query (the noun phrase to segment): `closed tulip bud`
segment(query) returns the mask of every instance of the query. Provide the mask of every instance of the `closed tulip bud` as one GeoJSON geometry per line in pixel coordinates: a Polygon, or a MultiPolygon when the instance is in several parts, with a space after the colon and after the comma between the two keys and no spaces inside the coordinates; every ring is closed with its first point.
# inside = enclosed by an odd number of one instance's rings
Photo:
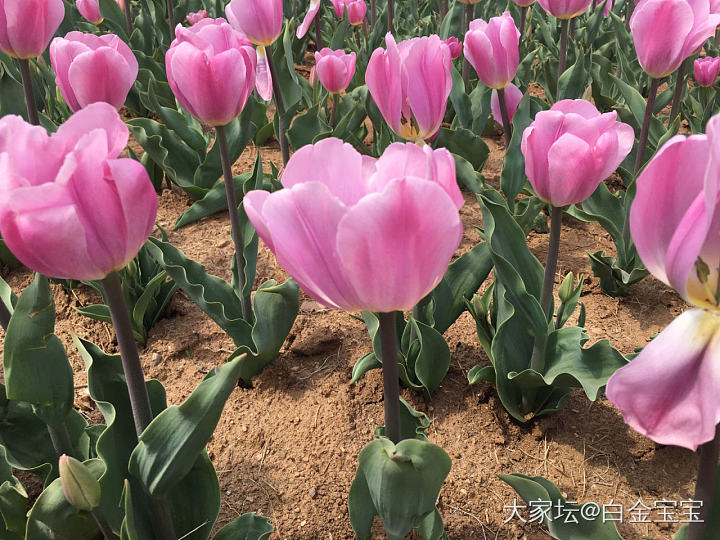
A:
{"type": "Polygon", "coordinates": [[[567,303],[571,298],[574,291],[574,276],[572,272],[571,272],[566,275],[561,284],[558,290],[558,297],[562,303],[567,303]]]}
{"type": "Polygon", "coordinates": [[[227,19],[232,26],[248,38],[253,44],[266,47],[272,45],[277,39],[282,31],[283,19],[283,5],[282,0],[232,0],[225,8],[227,19]]]}
{"type": "Polygon", "coordinates": [[[592,103],[585,100],[562,100],[553,105],[550,110],[537,113],[535,119],[522,134],[521,150],[525,158],[525,172],[533,188],[540,199],[557,207],[580,203],[592,194],[600,183],[611,175],[632,149],[634,142],[634,131],[629,125],[616,121],[616,111],[601,114],[592,103]]]}
{"type": "Polygon", "coordinates": [[[515,76],[519,63],[519,44],[520,34],[509,12],[504,12],[502,16],[491,18],[489,22],[479,19],[470,22],[470,30],[465,34],[464,47],[465,56],[475,69],[480,80],[487,86],[497,89],[503,88],[509,84],[515,76]]]}
{"type": "Polygon", "coordinates": [[[448,99],[452,86],[450,48],[436,35],[410,39],[397,44],[389,32],[386,36],[387,49],[378,48],[373,52],[366,71],[366,82],[370,93],[390,128],[401,137],[410,141],[428,140],[437,134],[445,114],[448,99]]]}
{"type": "Polygon", "coordinates": [[[145,168],[137,160],[117,158],[127,145],[129,131],[114,108],[106,103],[94,103],[72,115],[53,135],[48,135],[42,127],[29,125],[17,116],[6,116],[0,119],[0,232],[9,249],[27,267],[53,278],[81,280],[98,280],[123,267],[135,257],[153,229],[157,210],[157,196],[145,168]]]}
{"type": "MultiPolygon", "coordinates": [[[[514,85],[511,82],[504,90],[506,103],[508,110],[508,117],[510,122],[512,122],[515,113],[519,104],[523,97],[523,92],[514,85]]],[[[491,111],[493,118],[498,124],[503,125],[499,99],[497,92],[497,90],[493,90],[491,97],[491,111]]]]}
{"type": "Polygon", "coordinates": [[[251,43],[235,30],[223,19],[207,18],[188,28],[178,25],[175,38],[166,54],[166,69],[169,85],[182,107],[203,122],[212,126],[226,125],[241,113],[254,87],[257,57],[251,43]]]}
{"type": "Polygon", "coordinates": [[[559,19],[571,19],[585,12],[593,0],[537,0],[543,9],[548,13],[559,19]]]}
{"type": "Polygon", "coordinates": [[[356,0],[348,2],[346,5],[348,14],[348,21],[352,26],[362,25],[365,19],[367,11],[367,5],[365,0],[356,0]]]}
{"type": "Polygon", "coordinates": [[[696,82],[701,86],[712,86],[715,82],[720,72],[720,57],[703,57],[695,60],[694,65],[694,74],[696,82]]]}
{"type": "Polygon", "coordinates": [[[28,59],[40,56],[45,50],[64,18],[65,10],[62,0],[0,0],[0,50],[12,57],[20,59],[28,59]]]}
{"type": "Polygon", "coordinates": [[[76,459],[63,454],[59,459],[59,472],[63,494],[70,505],[79,510],[89,512],[98,507],[100,503],[101,495],[101,488],[98,481],[84,464],[76,459]]]}
{"type": "Polygon", "coordinates": [[[356,54],[352,52],[348,54],[341,50],[333,50],[325,48],[315,53],[315,70],[317,77],[322,85],[331,93],[338,93],[346,89],[350,83],[355,72],[356,62],[356,54]]]}
{"type": "Polygon", "coordinates": [[[186,17],[187,21],[192,25],[196,24],[203,19],[208,18],[208,14],[206,10],[203,9],[193,13],[189,13],[186,17]]]}
{"type": "Polygon", "coordinates": [[[630,22],[630,26],[634,41],[639,63],[650,76],[657,79],[667,76],[676,70],[685,59],[699,51],[705,41],[713,35],[720,21],[720,14],[711,12],[709,0],[641,0],[634,10],[630,22]]]}
{"type": "Polygon", "coordinates": [[[87,20],[93,24],[100,24],[103,20],[99,7],[98,0],[76,0],[76,6],[80,14],[87,20]]]}
{"type": "Polygon", "coordinates": [[[78,32],[70,32],[63,38],[55,38],[50,45],[50,55],[51,63],[56,75],[56,83],[64,99],[71,110],[75,112],[92,103],[105,101],[117,109],[122,107],[137,77],[138,71],[138,62],[127,44],[114,34],[97,35],[78,32]]]}
{"type": "Polygon", "coordinates": [[[455,37],[453,36],[443,41],[448,47],[450,51],[451,57],[453,60],[459,58],[462,54],[463,48],[462,43],[455,37]]]}

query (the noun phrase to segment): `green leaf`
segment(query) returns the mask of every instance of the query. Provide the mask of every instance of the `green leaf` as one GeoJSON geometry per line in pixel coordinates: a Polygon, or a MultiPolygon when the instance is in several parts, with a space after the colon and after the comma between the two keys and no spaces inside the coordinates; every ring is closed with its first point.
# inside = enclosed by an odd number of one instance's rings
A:
{"type": "Polygon", "coordinates": [[[207,377],[193,392],[182,405],[170,407],[158,415],[144,431],[137,446],[130,457],[129,472],[141,481],[151,496],[168,496],[174,486],[188,474],[212,435],[227,399],[237,385],[242,359],[239,358],[224,365],[207,377]]]}
{"type": "Polygon", "coordinates": [[[63,423],[72,407],[74,399],[73,372],[65,353],[63,343],[54,335],[55,307],[51,290],[47,278],[37,274],[32,284],[23,292],[18,301],[5,338],[4,349],[4,369],[7,395],[9,399],[25,401],[32,404],[35,412],[43,421],[52,426],[57,426],[63,423]]]}
{"type": "Polygon", "coordinates": [[[246,513],[241,516],[224,527],[213,537],[213,540],[267,540],[274,529],[268,518],[252,513],[246,513]]]}
{"type": "Polygon", "coordinates": [[[492,366],[481,366],[477,365],[479,366],[475,366],[469,370],[467,375],[469,384],[475,384],[482,381],[488,382],[492,384],[496,384],[496,377],[495,368],[492,366]]]}
{"type": "Polygon", "coordinates": [[[586,54],[576,47],[578,53],[576,62],[565,71],[561,76],[558,83],[558,93],[559,99],[578,99],[582,97],[591,80],[590,70],[592,59],[591,54],[586,54]]]}
{"type": "MultiPolygon", "coordinates": [[[[227,199],[224,181],[221,179],[199,200],[193,203],[191,207],[184,211],[177,220],[174,226],[175,230],[206,217],[222,211],[227,210],[227,199]]],[[[238,201],[242,200],[244,183],[251,177],[251,173],[243,173],[233,178],[233,184],[235,189],[236,197],[238,201]]]]}
{"type": "Polygon", "coordinates": [[[290,127],[287,131],[287,137],[293,149],[297,150],[306,145],[312,144],[316,141],[331,135],[333,131],[324,119],[324,115],[320,111],[320,106],[319,104],[312,107],[306,112],[295,117],[290,127]]]}
{"type": "MultiPolygon", "coordinates": [[[[417,439],[422,441],[429,442],[425,432],[430,427],[430,421],[426,414],[415,410],[407,401],[400,397],[400,401],[402,405],[400,409],[400,440],[411,439],[417,439]]],[[[385,426],[379,426],[374,433],[375,437],[385,437],[385,426]]]]}
{"type": "Polygon", "coordinates": [[[609,295],[613,297],[624,296],[628,293],[629,287],[646,277],[650,273],[644,267],[638,257],[637,262],[640,266],[631,268],[630,272],[620,266],[616,258],[604,255],[604,251],[599,251],[594,253],[588,253],[590,258],[590,262],[594,275],[599,278],[601,288],[609,295]]]}
{"type": "Polygon", "coordinates": [[[450,350],[442,334],[430,326],[417,321],[410,317],[403,336],[403,342],[410,339],[410,334],[414,335],[416,341],[410,344],[410,349],[407,354],[407,366],[412,369],[414,375],[422,386],[429,397],[440,384],[447,373],[450,363],[450,350]]]}
{"type": "Polygon", "coordinates": [[[352,376],[350,383],[353,384],[359,380],[364,374],[373,369],[378,369],[382,367],[382,363],[378,359],[374,352],[367,354],[357,361],[353,367],[352,376]]]}
{"type": "Polygon", "coordinates": [[[448,539],[444,530],[444,523],[437,507],[434,512],[430,514],[421,522],[419,526],[415,528],[418,534],[425,540],[431,540],[448,539]]]}
{"type": "Polygon", "coordinates": [[[452,79],[452,89],[449,98],[455,112],[457,121],[460,127],[467,129],[471,129],[473,125],[472,105],[469,97],[465,90],[464,82],[461,74],[454,66],[451,71],[452,79]]]}
{"type": "Polygon", "coordinates": [[[12,315],[15,306],[17,302],[17,297],[14,293],[9,285],[0,277],[0,299],[6,306],[12,315]]]}
{"type": "Polygon", "coordinates": [[[12,468],[7,459],[5,447],[0,446],[0,514],[3,518],[0,522],[0,533],[3,539],[12,540],[23,540],[25,535],[28,507],[28,495],[21,483],[12,475],[12,468]]]}
{"type": "Polygon", "coordinates": [[[459,128],[452,130],[445,128],[441,128],[438,136],[432,145],[437,148],[444,147],[451,152],[464,158],[472,165],[475,170],[481,170],[488,158],[490,153],[489,148],[482,138],[471,131],[460,126],[459,128]]]}

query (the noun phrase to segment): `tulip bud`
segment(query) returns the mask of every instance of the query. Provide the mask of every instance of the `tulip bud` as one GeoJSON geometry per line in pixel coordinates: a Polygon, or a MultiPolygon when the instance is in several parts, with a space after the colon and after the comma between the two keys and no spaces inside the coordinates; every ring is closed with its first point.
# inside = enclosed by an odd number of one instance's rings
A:
{"type": "Polygon", "coordinates": [[[104,20],[99,10],[98,0],[76,0],[76,6],[81,15],[87,20],[93,24],[100,24],[104,20]]]}
{"type": "Polygon", "coordinates": [[[574,290],[574,277],[572,272],[570,272],[564,278],[558,291],[558,295],[560,300],[563,304],[567,303],[571,298],[573,294],[574,290]]]}
{"type": "Polygon", "coordinates": [[[311,69],[309,76],[309,83],[313,89],[317,85],[319,81],[318,80],[317,71],[315,66],[314,65],[311,69]]]}
{"type": "Polygon", "coordinates": [[[203,19],[208,18],[208,14],[206,10],[203,9],[193,13],[189,13],[186,17],[187,21],[192,25],[197,23],[203,19]]]}
{"type": "Polygon", "coordinates": [[[47,49],[48,44],[64,18],[65,10],[62,0],[0,0],[0,50],[12,57],[20,59],[31,59],[39,56],[47,49]]]}
{"type": "Polygon", "coordinates": [[[59,471],[61,482],[62,490],[68,502],[76,509],[89,512],[98,507],[100,503],[101,493],[101,488],[99,482],[85,466],[85,465],[76,459],[63,454],[59,460],[59,471]]]}
{"type": "Polygon", "coordinates": [[[715,82],[720,72],[720,57],[704,57],[700,58],[697,58],[694,63],[694,74],[696,82],[701,86],[712,86],[715,82]]]}
{"type": "Polygon", "coordinates": [[[448,47],[450,51],[451,57],[454,60],[461,56],[463,48],[461,42],[455,37],[453,36],[443,41],[448,47]]]}

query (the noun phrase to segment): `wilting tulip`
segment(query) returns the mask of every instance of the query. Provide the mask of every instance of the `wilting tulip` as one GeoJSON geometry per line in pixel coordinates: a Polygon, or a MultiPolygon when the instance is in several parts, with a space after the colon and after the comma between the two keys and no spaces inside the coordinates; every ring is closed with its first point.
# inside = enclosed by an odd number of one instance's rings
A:
{"type": "Polygon", "coordinates": [[[714,438],[720,418],[720,362],[720,294],[718,270],[720,266],[720,117],[715,115],[707,125],[707,133],[688,137],[678,135],[669,140],[650,161],[637,180],[637,192],[630,211],[630,230],[639,255],[649,271],[659,279],[677,290],[684,299],[698,308],[684,312],[644,348],[633,361],[616,372],[607,383],[607,395],[611,402],[622,411],[625,421],[635,430],[661,444],[682,446],[693,450],[714,438]]]}
{"type": "Polygon", "coordinates": [[[537,0],[543,9],[548,13],[559,19],[570,19],[581,15],[589,6],[593,0],[537,0]]]}
{"type": "Polygon", "coordinates": [[[203,9],[193,13],[189,13],[186,17],[186,20],[192,25],[196,24],[203,19],[208,18],[208,15],[207,11],[203,9]]]}
{"type": "Polygon", "coordinates": [[[453,60],[458,58],[462,55],[463,49],[463,45],[456,37],[452,36],[443,41],[448,47],[450,51],[451,57],[453,60]]]}
{"type": "Polygon", "coordinates": [[[480,80],[487,86],[497,89],[503,88],[509,84],[515,76],[519,63],[519,44],[520,34],[509,12],[504,12],[502,16],[491,18],[488,23],[479,18],[470,22],[470,30],[465,34],[464,46],[465,56],[474,67],[480,80]]]}
{"type": "Polygon", "coordinates": [[[600,183],[611,175],[632,149],[634,141],[634,131],[629,125],[615,121],[618,114],[614,111],[602,114],[587,100],[563,100],[553,105],[550,110],[539,112],[528,128],[524,131],[520,148],[525,158],[525,172],[539,198],[558,207],[579,203],[591,195],[600,183]]]}
{"type": "Polygon", "coordinates": [[[630,22],[631,29],[639,62],[643,68],[652,78],[660,79],[675,71],[685,59],[699,51],[705,41],[714,35],[716,27],[720,24],[720,13],[711,13],[709,0],[642,0],[634,10],[630,22]]]}
{"type": "Polygon", "coordinates": [[[24,265],[47,276],[63,279],[94,280],[103,278],[113,271],[123,268],[138,252],[153,230],[157,208],[157,196],[144,167],[136,160],[115,158],[125,149],[129,135],[128,129],[112,106],[105,103],[95,103],[77,112],[52,135],[48,135],[42,127],[28,125],[18,116],[5,116],[0,121],[0,231],[8,247],[24,265]]]}
{"type": "Polygon", "coordinates": [[[462,237],[462,227],[458,212],[464,201],[456,183],[454,159],[447,150],[397,143],[390,146],[379,160],[361,156],[352,146],[333,138],[300,148],[290,159],[281,180],[285,189],[275,192],[251,191],[245,197],[243,206],[261,238],[275,254],[279,262],[312,298],[328,306],[348,311],[363,310],[385,312],[409,309],[438,284],[462,237]]]}
{"type": "Polygon", "coordinates": [[[282,0],[232,0],[225,8],[227,18],[231,25],[242,33],[253,43],[260,46],[267,47],[273,44],[279,36],[282,30],[283,20],[283,7],[282,0]]]}
{"type": "Polygon", "coordinates": [[[373,52],[366,71],[366,82],[370,93],[390,128],[401,137],[410,141],[427,140],[436,135],[444,118],[448,97],[452,88],[451,69],[451,55],[449,47],[436,35],[410,39],[397,44],[389,32],[386,36],[387,50],[379,48],[373,52]]]}
{"type": "Polygon", "coordinates": [[[69,33],[63,38],[55,38],[51,43],[49,52],[52,66],[56,76],[56,83],[70,110],[76,111],[92,103],[102,101],[110,104],[117,109],[122,107],[137,77],[138,65],[136,58],[126,43],[113,33],[99,36],[75,31],[69,33]]]}
{"type": "Polygon", "coordinates": [[[64,17],[65,9],[62,0],[0,0],[0,50],[12,57],[22,59],[30,59],[40,56],[45,50],[64,17]]]}
{"type": "Polygon", "coordinates": [[[76,6],[80,14],[87,20],[93,24],[100,24],[103,20],[99,7],[98,0],[76,0],[76,6]]]}
{"type": "Polygon", "coordinates": [[[198,119],[212,126],[226,125],[241,113],[255,85],[256,53],[250,43],[223,19],[207,18],[188,28],[178,25],[175,38],[166,54],[166,68],[169,84],[175,96],[183,107],[198,119]]]}
{"type": "MultiPolygon", "coordinates": [[[[523,92],[511,83],[504,89],[509,121],[511,122],[519,104],[523,97],[523,92]]],[[[494,89],[491,96],[491,111],[494,119],[498,124],[502,125],[503,123],[499,100],[498,95],[498,91],[494,89]]]]}
{"type": "Polygon", "coordinates": [[[317,76],[321,84],[331,93],[338,93],[346,89],[350,83],[355,72],[356,56],[355,52],[347,53],[342,50],[333,50],[326,48],[315,53],[315,57],[316,63],[315,68],[317,76]]]}
{"type": "Polygon", "coordinates": [[[697,58],[694,63],[694,74],[696,82],[701,86],[712,86],[720,73],[720,57],[704,57],[702,58],[697,58]]]}

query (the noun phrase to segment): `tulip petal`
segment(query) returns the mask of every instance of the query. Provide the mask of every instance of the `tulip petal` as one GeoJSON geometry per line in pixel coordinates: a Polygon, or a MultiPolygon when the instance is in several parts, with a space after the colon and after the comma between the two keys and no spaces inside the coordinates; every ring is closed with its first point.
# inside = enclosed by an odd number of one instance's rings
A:
{"type": "Polygon", "coordinates": [[[117,109],[122,107],[135,80],[130,67],[120,53],[108,47],[103,47],[93,51],[88,51],[77,56],[70,65],[67,76],[69,84],[80,107],[84,107],[95,102],[102,101],[110,104],[117,109]]]}
{"type": "Polygon", "coordinates": [[[307,33],[312,22],[316,16],[320,8],[320,0],[311,0],[310,6],[301,24],[298,28],[296,32],[296,37],[301,40],[307,33]]]}
{"type": "Polygon", "coordinates": [[[112,106],[103,102],[97,102],[86,107],[72,115],[69,119],[60,126],[52,138],[64,142],[64,151],[69,151],[73,149],[81,138],[94,129],[101,129],[106,133],[108,148],[107,158],[117,157],[126,147],[129,137],[129,131],[127,126],[120,118],[116,109],[112,106]]]}
{"type": "MultiPolygon", "coordinates": [[[[401,66],[398,48],[392,35],[388,33],[386,37],[387,50],[380,48],[376,49],[372,54],[366,70],[366,84],[371,95],[388,125],[396,134],[402,130],[401,120],[403,107],[403,95],[401,83],[401,66]]],[[[404,120],[409,121],[409,117],[404,120]]]]}
{"type": "Polygon", "coordinates": [[[582,201],[594,191],[601,180],[599,179],[595,182],[589,181],[593,176],[595,162],[592,154],[591,147],[582,139],[570,133],[565,133],[553,143],[549,150],[548,155],[550,196],[549,201],[556,206],[564,206],[582,201]]]}
{"type": "Polygon", "coordinates": [[[452,256],[459,245],[463,230],[456,205],[438,184],[415,178],[405,178],[391,182],[383,192],[367,195],[342,218],[337,229],[337,253],[350,282],[354,285],[364,310],[382,312],[410,309],[434,288],[441,280],[452,256]]]}
{"type": "Polygon", "coordinates": [[[267,53],[264,47],[260,46],[257,49],[257,61],[256,84],[256,88],[258,93],[263,100],[268,101],[272,99],[273,95],[272,77],[270,71],[269,62],[267,57],[267,53]]]}
{"type": "Polygon", "coordinates": [[[632,428],[660,444],[674,445],[696,450],[698,446],[714,438],[716,426],[720,421],[720,364],[717,360],[720,355],[720,316],[696,309],[687,311],[674,320],[667,328],[648,344],[632,362],[620,369],[609,379],[606,392],[609,400],[622,411],[624,419],[632,428]]]}

